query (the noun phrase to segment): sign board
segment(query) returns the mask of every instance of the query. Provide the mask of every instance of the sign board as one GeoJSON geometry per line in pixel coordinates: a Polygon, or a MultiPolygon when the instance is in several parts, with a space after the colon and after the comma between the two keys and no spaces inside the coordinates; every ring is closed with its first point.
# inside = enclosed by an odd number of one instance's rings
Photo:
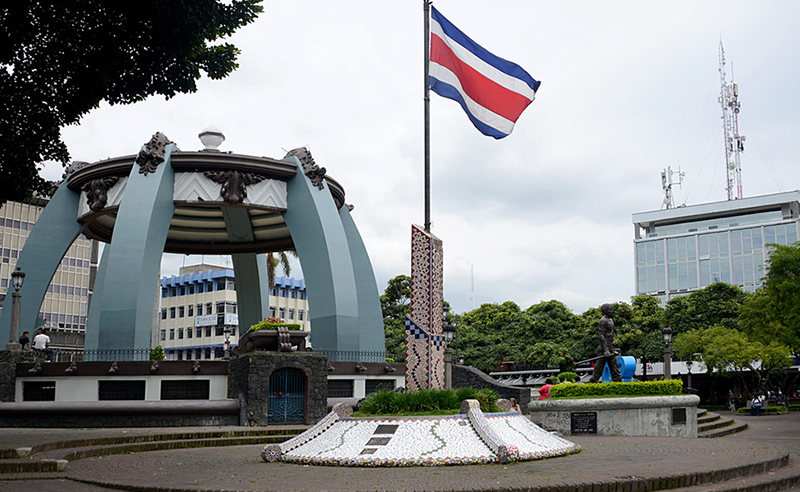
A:
{"type": "MultiPolygon", "coordinates": [[[[216,314],[208,314],[210,315],[196,316],[195,319],[195,327],[215,326],[218,325],[218,319],[220,315],[216,314]]],[[[224,324],[229,325],[238,326],[238,314],[228,313],[224,313],[224,324]]]]}
{"type": "Polygon", "coordinates": [[[570,412],[571,422],[571,434],[597,434],[597,412],[570,412]]]}

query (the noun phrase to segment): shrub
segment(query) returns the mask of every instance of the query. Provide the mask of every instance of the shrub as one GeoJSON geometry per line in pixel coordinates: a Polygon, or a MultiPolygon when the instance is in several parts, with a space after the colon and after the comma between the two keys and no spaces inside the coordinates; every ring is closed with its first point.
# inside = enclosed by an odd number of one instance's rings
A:
{"type": "Polygon", "coordinates": [[[424,390],[413,392],[398,393],[391,391],[380,391],[372,393],[362,400],[359,408],[360,412],[370,415],[382,415],[420,413],[436,411],[449,412],[457,411],[460,407],[461,402],[465,399],[478,399],[483,412],[495,412],[499,411],[495,404],[499,394],[489,389],[477,390],[473,388],[460,388],[455,390],[424,390]]]}
{"type": "Polygon", "coordinates": [[[282,319],[273,317],[268,317],[250,327],[250,331],[267,330],[276,330],[279,326],[283,326],[291,330],[301,330],[301,325],[293,323],[285,323],[282,319]]]}
{"type": "Polygon", "coordinates": [[[601,383],[577,385],[553,385],[550,390],[551,397],[556,398],[569,398],[615,396],[653,396],[676,395],[681,394],[682,384],[682,380],[671,380],[654,381],[623,383],[601,383]]]}
{"type": "Polygon", "coordinates": [[[566,378],[568,382],[569,381],[574,383],[575,382],[579,380],[580,378],[577,373],[571,372],[563,372],[559,374],[558,375],[556,380],[561,381],[562,378],[566,378]]]}
{"type": "Polygon", "coordinates": [[[150,360],[153,361],[158,361],[165,360],[165,356],[164,354],[163,347],[159,345],[158,344],[155,348],[151,348],[150,351],[150,360]]]}

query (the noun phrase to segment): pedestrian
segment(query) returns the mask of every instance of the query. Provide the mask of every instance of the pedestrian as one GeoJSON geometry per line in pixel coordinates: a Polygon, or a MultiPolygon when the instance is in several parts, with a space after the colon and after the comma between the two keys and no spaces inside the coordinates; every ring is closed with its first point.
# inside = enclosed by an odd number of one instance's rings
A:
{"type": "Polygon", "coordinates": [[[42,329],[39,334],[36,335],[33,340],[33,349],[44,351],[46,355],[46,359],[49,363],[52,360],[53,352],[52,348],[50,348],[50,337],[46,334],[46,330],[42,329]]]}
{"type": "Polygon", "coordinates": [[[512,397],[510,400],[511,406],[513,411],[521,412],[521,409],[515,398],[512,397]]]}
{"type": "Polygon", "coordinates": [[[538,389],[539,395],[539,399],[541,400],[546,399],[550,397],[550,389],[553,384],[553,380],[551,378],[547,378],[544,385],[538,389]]]}
{"type": "Polygon", "coordinates": [[[22,350],[27,350],[27,351],[31,350],[31,344],[28,331],[24,331],[22,335],[22,336],[19,337],[19,343],[22,347],[22,350]]]}
{"type": "Polygon", "coordinates": [[[760,412],[762,405],[764,401],[764,397],[760,393],[756,393],[751,403],[751,416],[760,416],[760,412]]]}

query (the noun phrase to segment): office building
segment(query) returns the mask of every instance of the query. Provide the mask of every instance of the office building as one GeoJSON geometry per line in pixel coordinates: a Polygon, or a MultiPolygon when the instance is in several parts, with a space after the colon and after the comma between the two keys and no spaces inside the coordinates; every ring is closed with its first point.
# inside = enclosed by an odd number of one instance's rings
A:
{"type": "MultiPolygon", "coordinates": [[[[55,348],[82,348],[85,333],[90,292],[90,274],[93,256],[96,267],[97,245],[81,234],[70,247],[53,277],[49,286],[38,315],[39,319],[37,326],[44,326],[49,329],[52,343],[55,348]]],[[[8,201],[0,207],[0,293],[0,299],[4,299],[10,287],[10,274],[14,271],[19,254],[29,234],[48,202],[46,199],[36,198],[27,203],[8,201]]],[[[33,326],[21,326],[20,331],[30,331],[33,336],[33,326]]],[[[23,283],[23,303],[34,301],[24,297],[25,288],[23,283]]]]}
{"type": "MultiPolygon", "coordinates": [[[[160,319],[154,345],[161,345],[168,360],[214,359],[223,357],[226,329],[231,347],[236,346],[239,338],[238,315],[234,270],[212,265],[202,264],[181,268],[178,276],[165,277],[161,278],[161,300],[160,319]]],[[[310,329],[305,281],[277,276],[269,298],[270,316],[281,318],[288,323],[299,323],[306,332],[310,329]]]]}
{"type": "Polygon", "coordinates": [[[755,291],[761,284],[768,252],[767,244],[791,245],[797,242],[800,231],[800,190],[781,193],[632,214],[634,233],[636,295],[655,295],[663,302],[720,281],[737,285],[748,291],[755,291]]]}

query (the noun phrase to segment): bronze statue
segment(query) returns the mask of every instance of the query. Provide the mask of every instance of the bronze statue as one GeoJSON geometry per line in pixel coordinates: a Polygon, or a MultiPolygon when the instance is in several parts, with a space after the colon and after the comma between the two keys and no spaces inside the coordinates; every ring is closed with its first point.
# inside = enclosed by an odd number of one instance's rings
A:
{"type": "Polygon", "coordinates": [[[589,382],[595,383],[601,380],[605,366],[608,365],[611,375],[612,381],[617,382],[621,382],[622,380],[617,360],[619,353],[613,346],[614,335],[613,308],[612,304],[606,303],[601,306],[601,311],[603,315],[598,324],[598,334],[599,344],[597,352],[599,357],[595,365],[593,374],[589,382]]]}

